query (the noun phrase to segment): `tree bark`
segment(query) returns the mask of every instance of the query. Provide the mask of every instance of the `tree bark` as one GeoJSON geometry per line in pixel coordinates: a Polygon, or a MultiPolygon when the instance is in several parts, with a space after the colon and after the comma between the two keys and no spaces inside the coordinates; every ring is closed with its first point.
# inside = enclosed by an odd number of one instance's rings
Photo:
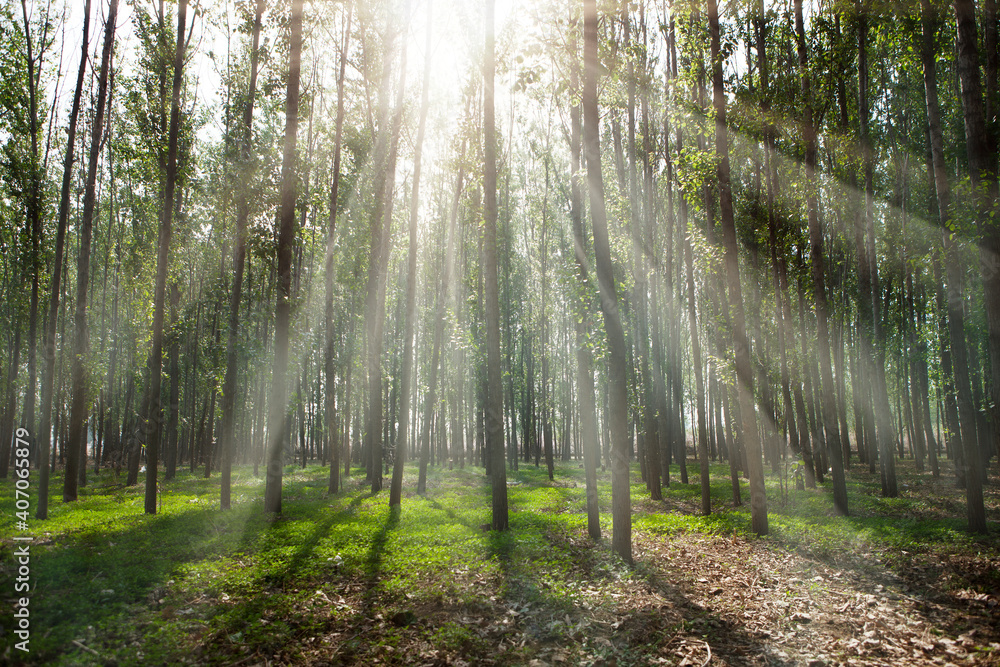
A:
{"type": "Polygon", "coordinates": [[[337,493],[340,488],[340,446],[336,419],[334,309],[333,305],[334,287],[333,279],[336,223],[338,212],[345,97],[344,86],[353,7],[353,3],[348,3],[341,50],[337,86],[338,94],[333,171],[329,202],[329,209],[324,270],[325,274],[325,296],[324,311],[325,323],[324,372],[325,382],[324,405],[325,427],[330,453],[330,474],[328,488],[329,494],[337,493]]]}
{"type": "Polygon", "coordinates": [[[802,0],[795,0],[795,20],[802,93],[804,100],[802,128],[805,150],[805,162],[810,253],[817,324],[817,351],[819,355],[821,412],[827,447],[831,459],[834,490],[834,505],[843,515],[849,514],[843,463],[843,455],[840,443],[830,351],[827,296],[825,282],[825,264],[822,223],[819,218],[817,187],[815,173],[817,164],[816,143],[816,131],[814,123],[810,81],[802,9],[802,0]]]}
{"type": "Polygon", "coordinates": [[[180,122],[180,101],[185,53],[185,37],[187,10],[187,0],[180,0],[178,7],[177,39],[174,62],[166,176],[162,214],[158,243],[156,280],[154,290],[154,306],[152,330],[152,347],[149,359],[149,385],[146,401],[148,405],[145,428],[146,455],[145,513],[156,514],[159,443],[163,425],[160,393],[161,383],[163,327],[165,304],[165,295],[177,174],[180,122]]]}
{"type": "Polygon", "coordinates": [[[584,54],[585,72],[582,99],[584,120],[583,139],[586,162],[600,301],[609,348],[608,373],[608,414],[611,430],[613,550],[628,563],[632,563],[630,486],[627,421],[626,366],[626,351],[610,249],[600,151],[597,87],[598,71],[598,15],[596,0],[584,0],[584,54]]]}
{"type": "Polygon", "coordinates": [[[231,507],[231,473],[237,389],[237,378],[239,371],[238,347],[240,306],[246,253],[247,225],[249,214],[249,195],[251,172],[249,163],[252,140],[252,127],[258,70],[260,33],[265,0],[257,0],[251,37],[250,76],[246,102],[244,108],[238,172],[237,215],[233,264],[233,281],[229,310],[226,367],[223,388],[222,415],[220,427],[221,479],[220,505],[223,510],[231,507]]]}
{"type": "Polygon", "coordinates": [[[716,175],[719,191],[720,209],[729,297],[729,308],[732,331],[732,343],[735,355],[742,437],[746,454],[746,467],[750,483],[752,528],[757,535],[768,534],[767,498],[764,485],[761,449],[753,395],[754,381],[750,358],[749,344],[746,333],[732,197],[728,148],[728,131],[726,125],[726,103],[723,78],[718,7],[716,0],[707,0],[712,59],[713,101],[715,112],[715,150],[717,162],[716,175]]]}
{"type": "Polygon", "coordinates": [[[42,199],[45,175],[38,144],[39,125],[38,118],[38,92],[41,73],[41,63],[46,46],[47,23],[44,28],[37,55],[34,51],[26,0],[21,0],[24,36],[25,40],[29,106],[28,117],[31,156],[29,166],[30,171],[26,204],[26,212],[31,246],[30,257],[30,293],[27,350],[27,367],[28,375],[24,401],[23,422],[30,432],[35,426],[35,409],[37,385],[37,366],[36,361],[39,300],[39,286],[42,269],[41,249],[43,232],[42,223],[42,199]]]}
{"type": "MultiPolygon", "coordinates": [[[[968,370],[964,323],[963,267],[957,253],[955,234],[951,217],[951,196],[945,161],[940,111],[937,92],[935,50],[936,18],[929,0],[921,0],[922,36],[921,54],[928,122],[928,133],[931,150],[931,165],[941,227],[944,258],[947,274],[947,305],[949,345],[953,378],[958,397],[959,432],[952,435],[959,438],[959,445],[964,451],[964,462],[967,467],[978,458],[978,448],[973,428],[974,416],[968,370]]],[[[981,478],[978,474],[965,474],[966,482],[967,508],[970,530],[977,532],[987,532],[981,478]]]]}
{"type": "Polygon", "coordinates": [[[277,243],[277,287],[274,338],[274,361],[270,397],[270,411],[268,431],[267,464],[264,511],[268,513],[280,513],[284,438],[286,429],[287,377],[291,296],[291,260],[294,237],[296,190],[295,166],[301,60],[303,0],[292,0],[290,20],[290,41],[288,79],[286,92],[284,145],[281,174],[281,194],[277,243]]]}
{"type": "Polygon", "coordinates": [[[87,63],[91,1],[85,0],[81,53],[76,84],[67,130],[67,143],[64,161],[51,284],[48,314],[43,335],[43,371],[41,393],[41,415],[38,433],[40,478],[38,503],[36,517],[41,520],[47,519],[49,490],[52,415],[56,359],[55,350],[55,338],[60,302],[65,241],[70,201],[70,193],[76,144],[77,123],[87,63]]]}
{"type": "Polygon", "coordinates": [[[413,181],[409,215],[409,244],[407,260],[407,280],[404,331],[404,343],[400,391],[402,395],[399,416],[400,429],[396,439],[394,466],[390,489],[390,507],[398,506],[401,501],[403,471],[408,444],[410,404],[416,289],[417,252],[418,248],[417,231],[422,160],[422,148],[425,135],[429,103],[429,94],[432,60],[432,0],[428,3],[427,16],[425,58],[422,85],[420,115],[414,151],[413,181]]]}
{"type": "MultiPolygon", "coordinates": [[[[987,121],[980,74],[975,5],[974,0],[954,0],[953,4],[957,23],[957,57],[956,68],[960,79],[967,157],[971,184],[977,211],[977,222],[980,238],[979,248],[989,346],[993,400],[991,414],[994,424],[1000,423],[1000,317],[1000,223],[997,207],[1000,194],[997,177],[997,154],[996,137],[991,130],[995,129],[996,122],[992,117],[987,121]]],[[[993,112],[997,68],[995,6],[990,6],[985,16],[987,45],[994,48],[987,52],[987,108],[993,112]]],[[[976,532],[986,532],[985,515],[973,520],[970,507],[970,528],[976,532]]],[[[980,456],[977,447],[975,458],[967,459],[970,466],[979,467],[980,456]]],[[[1000,455],[1000,439],[995,444],[1000,455]]],[[[969,493],[982,493],[973,490],[969,493]]],[[[956,371],[958,361],[955,357],[956,371]]]]}
{"type": "Polygon", "coordinates": [[[89,341],[87,317],[90,269],[90,253],[96,202],[96,181],[103,131],[118,4],[118,0],[111,0],[105,25],[104,41],[98,87],[98,96],[93,124],[83,207],[80,226],[80,244],[77,266],[77,301],[75,317],[76,341],[74,358],[72,366],[72,400],[70,414],[67,460],[64,478],[63,501],[70,502],[77,499],[81,452],[85,444],[87,419],[89,411],[87,358],[89,354],[89,341]]]}
{"type": "Polygon", "coordinates": [[[485,219],[484,240],[484,278],[487,354],[486,446],[491,464],[492,510],[492,530],[503,531],[508,530],[508,506],[503,427],[503,402],[501,376],[500,323],[497,255],[497,186],[495,110],[494,106],[495,46],[494,22],[495,0],[486,0],[486,16],[484,98],[484,215],[485,219]]]}
{"type": "MultiPolygon", "coordinates": [[[[571,129],[570,138],[571,160],[571,217],[574,239],[574,255],[577,265],[579,286],[583,295],[575,299],[577,380],[578,386],[581,445],[583,452],[585,474],[588,533],[592,540],[600,540],[599,502],[596,478],[596,472],[599,456],[597,437],[596,400],[591,351],[587,336],[589,330],[588,313],[592,299],[593,290],[589,277],[586,239],[583,231],[584,205],[581,189],[581,171],[582,111],[580,104],[574,104],[571,109],[571,129]]],[[[574,30],[570,48],[574,58],[574,65],[571,69],[571,87],[574,91],[579,90],[576,34],[574,30]]]]}

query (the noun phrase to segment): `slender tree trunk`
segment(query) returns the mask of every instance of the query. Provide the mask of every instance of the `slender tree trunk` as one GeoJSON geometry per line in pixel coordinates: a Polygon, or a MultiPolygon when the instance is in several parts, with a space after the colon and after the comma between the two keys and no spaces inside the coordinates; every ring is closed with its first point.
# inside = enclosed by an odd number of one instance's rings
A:
{"type": "Polygon", "coordinates": [[[154,290],[154,306],[152,330],[152,347],[149,359],[149,386],[146,401],[148,405],[145,428],[146,454],[145,513],[155,515],[158,477],[157,472],[158,465],[159,443],[163,425],[160,393],[161,381],[163,329],[166,283],[177,172],[180,122],[180,100],[185,52],[187,0],[180,0],[178,7],[177,42],[175,51],[165,189],[158,244],[156,280],[154,290]]]}
{"type": "MultiPolygon", "coordinates": [[[[869,218],[872,214],[872,191],[869,186],[872,165],[868,140],[868,121],[867,15],[859,5],[858,46],[858,88],[860,131],[862,144],[865,199],[864,209],[855,214],[854,234],[856,251],[858,256],[859,292],[858,310],[859,362],[864,390],[866,394],[873,391],[873,385],[877,383],[874,355],[875,340],[873,310],[877,297],[873,297],[873,275],[877,269],[866,239],[869,218]]],[[[872,401],[863,399],[862,407],[864,439],[870,471],[874,473],[876,460],[882,461],[884,457],[881,448],[886,436],[878,433],[885,425],[872,401]]]]}
{"type": "MultiPolygon", "coordinates": [[[[919,385],[918,394],[921,399],[922,421],[925,429],[926,449],[929,461],[932,477],[937,478],[940,474],[937,456],[938,448],[937,440],[933,428],[934,423],[931,417],[929,384],[927,358],[927,345],[923,337],[918,337],[918,349],[917,362],[919,385]]],[[[926,326],[926,317],[925,313],[926,301],[922,283],[921,292],[917,307],[917,317],[921,327],[926,326]]],[[[933,184],[933,174],[931,180],[933,184]]]]}
{"type": "MultiPolygon", "coordinates": [[[[996,3],[990,2],[984,15],[987,52],[987,82],[985,110],[979,65],[980,61],[974,0],[954,0],[953,4],[957,23],[957,58],[956,67],[960,82],[968,165],[977,211],[977,221],[980,237],[980,259],[988,334],[993,400],[991,415],[994,424],[1000,423],[1000,260],[1000,224],[998,206],[1000,199],[1000,184],[998,184],[996,131],[998,124],[994,117],[987,120],[986,110],[994,112],[998,56],[996,45],[996,3]]],[[[973,509],[970,505],[970,528],[976,532],[986,532],[985,515],[972,517],[973,509]]],[[[978,468],[978,449],[976,458],[967,460],[978,468]]],[[[978,495],[981,491],[970,489],[969,494],[978,495]]],[[[1000,439],[995,444],[1000,455],[1000,439]]],[[[956,373],[958,360],[955,349],[956,373]]]]}
{"type": "MultiPolygon", "coordinates": [[[[673,269],[674,247],[683,247],[682,240],[687,232],[686,225],[680,230],[676,224],[670,140],[671,129],[668,114],[664,114],[663,127],[663,154],[666,159],[667,170],[666,177],[667,189],[666,229],[663,236],[667,259],[662,287],[665,294],[666,318],[661,306],[659,275],[653,282],[650,296],[652,305],[652,341],[655,373],[654,384],[656,407],[656,424],[658,436],[658,457],[663,483],[669,486],[670,465],[668,460],[677,434],[673,412],[668,404],[668,377],[672,379],[678,372],[672,351],[679,347],[682,317],[678,303],[681,292],[681,259],[677,261],[676,296],[673,269]]],[[[649,135],[644,143],[644,180],[647,190],[646,233],[654,247],[656,238],[656,189],[653,184],[653,163],[656,157],[653,150],[649,122],[644,129],[649,135]]],[[[668,37],[668,63],[671,68],[677,63],[672,32],[668,37]]],[[[685,451],[686,443],[681,442],[680,466],[683,483],[687,483],[685,451]]],[[[665,94],[669,93],[670,81],[676,79],[676,73],[670,68],[665,94]]],[[[644,118],[649,103],[644,95],[644,118]]]]}
{"type": "MultiPolygon", "coordinates": [[[[582,112],[580,104],[574,104],[571,109],[571,216],[574,238],[574,254],[577,265],[580,288],[589,298],[575,298],[577,380],[578,384],[580,422],[580,436],[584,461],[588,523],[588,535],[595,541],[600,540],[599,502],[596,477],[596,472],[599,456],[597,436],[596,401],[591,351],[587,338],[589,328],[588,313],[592,298],[593,289],[589,277],[586,239],[583,231],[584,205],[581,189],[581,168],[582,112]]],[[[571,87],[574,91],[579,90],[578,67],[575,63],[571,70],[571,87]]],[[[574,61],[578,52],[574,30],[571,45],[574,61]]]]}
{"type": "Polygon", "coordinates": [[[497,141],[495,123],[494,93],[495,63],[495,45],[494,24],[495,0],[486,0],[486,31],[484,95],[484,216],[485,220],[484,239],[484,275],[487,354],[486,447],[491,466],[490,475],[492,479],[492,517],[491,526],[493,530],[504,531],[508,529],[508,506],[503,427],[503,403],[501,373],[500,326],[498,275],[496,156],[497,141]]]}
{"type": "Polygon", "coordinates": [[[63,502],[70,502],[77,499],[79,474],[81,466],[80,456],[85,444],[87,420],[89,413],[87,358],[89,354],[89,341],[87,317],[90,270],[90,253],[96,203],[96,181],[108,91],[108,84],[114,40],[115,23],[117,18],[118,0],[111,0],[106,20],[101,68],[99,76],[97,102],[92,128],[92,134],[80,229],[80,243],[77,266],[77,303],[75,317],[76,339],[75,352],[72,368],[72,400],[70,412],[69,433],[66,470],[64,477],[63,502]]]}
{"type": "Polygon", "coordinates": [[[583,132],[596,263],[601,305],[609,349],[608,372],[608,414],[611,431],[613,550],[627,562],[632,563],[630,485],[627,421],[626,366],[626,348],[610,251],[604,188],[601,167],[597,89],[598,69],[598,15],[596,0],[584,0],[584,54],[585,72],[582,99],[584,121],[583,132]]]}
{"type": "Polygon", "coordinates": [[[192,474],[196,468],[195,445],[195,432],[194,425],[196,414],[197,385],[199,348],[198,342],[200,337],[200,319],[202,305],[200,301],[201,289],[199,288],[196,311],[196,317],[193,340],[190,346],[194,349],[191,354],[192,360],[190,373],[191,381],[189,393],[191,398],[190,403],[190,429],[188,443],[189,470],[192,474]]]}
{"type": "MultiPolygon", "coordinates": [[[[365,319],[366,328],[368,411],[366,417],[366,439],[369,444],[367,449],[373,494],[382,489],[383,446],[382,435],[383,406],[382,395],[382,356],[388,257],[390,244],[396,159],[406,70],[406,39],[402,41],[400,73],[395,108],[390,128],[386,122],[380,123],[380,148],[376,152],[379,157],[384,155],[385,163],[376,162],[377,175],[375,191],[378,201],[372,214],[368,280],[366,294],[365,319]]],[[[381,120],[388,120],[389,77],[394,54],[396,35],[395,19],[392,15],[395,10],[390,8],[385,40],[382,90],[380,94],[381,120]]]]}
{"type": "MultiPolygon", "coordinates": [[[[777,187],[777,170],[774,163],[775,143],[773,126],[769,124],[764,129],[764,165],[766,181],[767,214],[772,280],[775,297],[775,317],[780,363],[781,386],[786,437],[793,450],[799,449],[798,432],[791,395],[787,348],[786,344],[787,328],[783,315],[783,303],[788,297],[782,293],[778,257],[779,236],[775,202],[777,187]]],[[[770,112],[771,102],[769,91],[769,61],[766,50],[767,36],[767,18],[762,0],[755,2],[755,32],[758,68],[760,82],[761,110],[766,115],[770,112]]]]}
{"type": "Polygon", "coordinates": [[[337,493],[340,488],[340,450],[336,414],[334,335],[334,284],[333,280],[336,224],[338,212],[345,97],[344,86],[352,16],[353,3],[348,3],[347,14],[344,27],[337,84],[338,96],[333,171],[329,202],[325,263],[325,301],[324,308],[325,324],[324,375],[326,380],[324,399],[327,438],[330,451],[330,474],[328,488],[329,494],[337,493]]]}
{"type": "Polygon", "coordinates": [[[553,398],[550,392],[549,353],[550,331],[547,300],[548,292],[548,273],[547,268],[548,246],[547,242],[548,224],[548,201],[550,185],[550,166],[547,154],[544,159],[545,163],[545,187],[542,205],[540,239],[540,279],[541,283],[540,328],[539,342],[542,371],[541,384],[542,440],[547,472],[550,481],[554,479],[554,467],[551,419],[553,398]]]}
{"type": "Polygon", "coordinates": [[[732,331],[732,342],[735,355],[739,402],[742,430],[741,434],[747,459],[746,466],[750,482],[752,528],[759,535],[766,535],[768,531],[767,500],[764,486],[762,456],[753,395],[753,378],[748,341],[745,326],[742,291],[740,281],[729,163],[728,134],[726,123],[726,105],[720,49],[720,30],[717,0],[708,0],[708,15],[711,40],[715,119],[716,157],[718,162],[716,170],[720,200],[720,207],[729,295],[729,308],[732,331]]]}
{"type": "Polygon", "coordinates": [[[467,142],[463,139],[460,151],[461,157],[450,212],[448,239],[446,248],[443,281],[437,295],[437,305],[435,315],[431,362],[425,397],[424,412],[420,442],[420,454],[417,493],[422,495],[426,490],[426,472],[431,453],[430,442],[430,431],[437,400],[437,379],[440,362],[440,353],[444,333],[446,309],[454,265],[454,257],[458,232],[457,219],[465,177],[463,161],[467,142]]]}
{"type": "Polygon", "coordinates": [[[85,0],[81,53],[76,84],[67,130],[67,141],[62,180],[48,314],[43,335],[43,371],[41,393],[41,417],[37,435],[40,451],[39,462],[40,474],[39,493],[36,517],[41,520],[47,519],[50,475],[50,458],[55,367],[56,366],[55,341],[56,326],[59,312],[66,230],[68,218],[76,141],[77,124],[87,63],[91,1],[85,0]]]}
{"type": "Polygon", "coordinates": [[[42,269],[41,247],[43,234],[42,223],[42,192],[44,185],[44,169],[39,151],[38,139],[39,129],[37,100],[42,59],[46,46],[47,24],[43,29],[42,39],[38,45],[39,52],[35,54],[29,20],[26,0],[21,0],[23,27],[25,41],[29,106],[28,117],[31,156],[29,166],[30,171],[26,204],[26,211],[31,245],[30,264],[30,293],[27,350],[27,367],[28,373],[22,421],[30,432],[35,426],[35,408],[37,385],[37,367],[36,363],[39,298],[39,286],[42,269]]]}
{"type": "MultiPolygon", "coordinates": [[[[705,386],[702,368],[700,334],[697,321],[693,264],[693,254],[690,239],[686,231],[684,241],[684,258],[686,269],[688,312],[691,334],[692,353],[696,387],[698,418],[697,428],[698,436],[698,454],[700,465],[701,503],[702,515],[711,515],[711,497],[708,441],[706,427],[705,386]]],[[[679,203],[681,214],[681,224],[687,230],[687,202],[682,196],[679,203]]],[[[681,149],[680,132],[678,128],[678,150],[681,149]]]]}
{"type": "Polygon", "coordinates": [[[277,288],[274,337],[274,362],[271,387],[267,455],[267,470],[264,505],[264,511],[268,513],[281,513],[281,499],[283,449],[286,429],[287,391],[287,376],[291,295],[291,260],[294,237],[296,190],[295,164],[299,98],[299,86],[301,57],[303,0],[291,0],[289,64],[285,109],[285,133],[281,177],[282,181],[277,244],[277,288]]]}
{"type": "Polygon", "coordinates": [[[244,109],[238,175],[237,215],[233,267],[233,284],[230,299],[227,345],[227,360],[223,388],[222,413],[220,431],[221,509],[229,509],[231,505],[231,474],[237,388],[239,368],[238,350],[240,305],[246,252],[247,226],[250,210],[249,202],[251,170],[249,164],[252,135],[253,109],[255,101],[258,70],[260,33],[265,0],[257,0],[252,35],[249,83],[246,103],[244,109]]]}
{"type": "Polygon", "coordinates": [[[837,411],[840,424],[839,432],[844,466],[845,470],[849,468],[851,456],[850,431],[847,419],[846,386],[844,335],[844,317],[842,312],[836,322],[831,352],[833,356],[834,369],[836,374],[836,393],[837,411]]]}
{"type": "MultiPolygon", "coordinates": [[[[646,187],[644,213],[641,220],[633,216],[633,245],[638,279],[635,288],[637,307],[637,333],[639,347],[640,369],[644,402],[642,413],[646,445],[646,464],[650,494],[653,500],[662,500],[662,493],[660,475],[661,469],[656,394],[650,357],[650,320],[649,277],[646,251],[654,256],[651,234],[652,201],[654,197],[650,167],[649,107],[646,94],[642,96],[641,104],[644,141],[643,150],[644,183],[646,187]]],[[[634,181],[636,177],[634,164],[630,172],[634,181]]],[[[681,458],[678,462],[683,469],[684,462],[681,458]]]]}
{"type": "Polygon", "coordinates": [[[874,191],[873,178],[874,166],[868,126],[870,113],[868,97],[869,77],[867,59],[868,27],[868,11],[863,0],[859,0],[858,13],[858,60],[860,139],[863,161],[865,199],[864,220],[866,243],[863,261],[867,265],[868,279],[870,286],[870,314],[867,308],[862,312],[862,319],[868,318],[869,324],[863,328],[862,349],[864,354],[867,333],[871,332],[869,350],[865,357],[869,362],[871,371],[869,377],[874,400],[875,438],[882,481],[882,492],[884,497],[896,497],[895,462],[892,451],[895,437],[884,372],[885,346],[882,333],[881,310],[881,290],[875,252],[874,231],[874,191]]]}
{"type": "MultiPolygon", "coordinates": [[[[948,329],[953,376],[958,396],[960,432],[952,435],[959,438],[966,466],[978,459],[978,448],[973,428],[974,414],[969,383],[964,323],[963,265],[957,256],[956,241],[951,220],[950,186],[947,179],[936,77],[935,47],[936,20],[929,0],[921,0],[923,41],[921,52],[931,152],[931,164],[942,232],[944,262],[947,272],[947,293],[948,329]]],[[[986,524],[981,477],[977,474],[965,474],[969,529],[975,532],[986,532],[986,524]]]]}
{"type": "Polygon", "coordinates": [[[817,326],[817,351],[819,356],[820,384],[818,388],[821,397],[820,408],[817,418],[822,420],[826,437],[827,449],[831,458],[834,488],[834,504],[841,513],[848,515],[848,507],[842,450],[840,444],[830,352],[827,297],[825,282],[825,262],[822,224],[819,218],[819,206],[815,173],[817,162],[815,130],[802,9],[802,0],[795,0],[795,19],[802,94],[804,98],[804,106],[802,127],[805,146],[805,158],[807,189],[807,204],[810,244],[810,251],[817,326]]]}
{"type": "Polygon", "coordinates": [[[408,442],[411,384],[411,375],[413,364],[413,343],[416,293],[417,228],[422,160],[422,147],[425,134],[429,102],[429,93],[432,59],[432,4],[429,2],[427,11],[426,42],[419,125],[414,151],[413,181],[410,204],[409,244],[407,262],[407,279],[401,388],[402,398],[399,416],[400,429],[395,446],[395,458],[390,490],[390,507],[398,506],[401,501],[403,469],[408,442]]]}
{"type": "Polygon", "coordinates": [[[922,410],[923,400],[921,396],[918,358],[923,352],[917,344],[918,334],[918,322],[916,317],[913,272],[909,267],[904,258],[906,312],[904,319],[909,356],[908,361],[909,381],[906,386],[909,387],[907,408],[910,412],[913,426],[911,436],[916,471],[921,474],[924,470],[924,463],[926,455],[925,430],[923,422],[924,415],[922,410]]]}

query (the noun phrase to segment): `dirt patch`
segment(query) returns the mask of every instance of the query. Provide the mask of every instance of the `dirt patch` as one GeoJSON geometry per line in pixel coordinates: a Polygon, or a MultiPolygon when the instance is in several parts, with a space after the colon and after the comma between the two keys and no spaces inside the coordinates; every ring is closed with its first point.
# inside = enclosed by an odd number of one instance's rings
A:
{"type": "MultiPolygon", "coordinates": [[[[712,638],[706,638],[720,664],[808,664],[925,665],[955,663],[1000,664],[1000,617],[993,597],[961,589],[929,595],[915,592],[915,587],[934,591],[934,581],[920,578],[921,571],[914,570],[910,578],[899,577],[887,568],[867,567],[863,572],[833,568],[794,552],[785,552],[770,545],[733,538],[685,535],[673,538],[641,536],[636,541],[646,553],[654,580],[674,582],[669,594],[710,612],[715,622],[708,625],[712,638]],[[747,650],[748,636],[761,648],[757,656],[747,650]],[[735,637],[731,628],[740,628],[735,637]]],[[[981,558],[967,564],[956,558],[949,569],[973,576],[982,570],[981,558]]],[[[929,567],[922,574],[934,573],[929,567]]]]}

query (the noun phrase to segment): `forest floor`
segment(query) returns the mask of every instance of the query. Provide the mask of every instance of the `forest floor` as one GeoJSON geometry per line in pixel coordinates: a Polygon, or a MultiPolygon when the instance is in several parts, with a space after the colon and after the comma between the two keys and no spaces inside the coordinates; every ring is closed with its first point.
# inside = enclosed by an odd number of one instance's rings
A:
{"type": "Polygon", "coordinates": [[[286,467],[282,517],[271,521],[262,514],[263,481],[241,466],[234,471],[233,510],[218,510],[218,480],[184,472],[163,487],[160,513],[143,515],[142,484],[128,489],[108,470],[92,481],[75,504],[63,505],[56,494],[47,522],[31,521],[31,653],[14,650],[14,494],[12,480],[0,480],[0,619],[4,634],[0,662],[11,664],[429,665],[895,665],[1000,664],[1000,492],[993,477],[985,490],[991,535],[975,538],[964,530],[965,499],[950,476],[936,479],[900,463],[900,498],[882,499],[877,477],[856,463],[849,472],[850,517],[835,515],[829,481],[817,489],[785,490],[777,474],[767,477],[771,535],[760,539],[749,534],[748,488],[742,484],[743,507],[734,509],[727,466],[712,466],[713,515],[701,517],[696,465],[689,465],[692,485],[680,484],[676,465],[663,501],[651,501],[635,467],[632,478],[634,567],[610,553],[610,485],[608,473],[600,473],[602,542],[587,538],[582,465],[558,463],[554,482],[531,464],[509,475],[510,532],[489,532],[489,487],[480,468],[431,469],[426,496],[413,495],[417,469],[408,466],[401,512],[389,512],[387,490],[373,496],[357,470],[339,495],[327,495],[327,467],[286,467]]]}

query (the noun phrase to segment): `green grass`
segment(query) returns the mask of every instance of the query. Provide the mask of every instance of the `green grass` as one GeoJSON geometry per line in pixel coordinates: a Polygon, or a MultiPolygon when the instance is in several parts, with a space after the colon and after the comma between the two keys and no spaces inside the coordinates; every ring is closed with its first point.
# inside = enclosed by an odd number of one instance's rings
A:
{"type": "MultiPolygon", "coordinates": [[[[490,532],[489,488],[480,469],[430,470],[427,496],[412,495],[417,470],[408,466],[402,511],[389,512],[386,492],[371,496],[358,470],[336,496],[326,495],[326,467],[288,468],[284,479],[282,516],[275,520],[262,515],[263,480],[238,466],[233,475],[233,510],[218,508],[219,481],[184,472],[164,486],[158,515],[143,515],[143,484],[127,489],[104,471],[69,505],[54,497],[47,522],[31,520],[28,533],[37,537],[31,549],[31,662],[39,664],[225,664],[240,656],[277,655],[290,662],[308,659],[311,639],[327,634],[344,662],[378,653],[385,661],[417,642],[469,657],[497,652],[477,629],[459,617],[476,614],[482,624],[518,623],[532,642],[505,649],[508,663],[526,661],[569,637],[589,655],[612,652],[621,665],[642,658],[642,647],[597,647],[580,638],[580,610],[598,614],[616,604],[623,584],[642,582],[643,570],[628,567],[605,548],[594,549],[587,539],[583,468],[576,463],[559,465],[554,483],[542,469],[527,464],[509,475],[510,532],[490,532]],[[98,653],[85,652],[74,640],[98,653]]],[[[833,564],[861,566],[879,554],[995,551],[1000,544],[994,536],[975,538],[965,533],[963,517],[942,513],[962,498],[943,483],[940,499],[921,484],[895,500],[878,497],[876,483],[862,471],[852,471],[849,495],[853,516],[836,516],[829,488],[790,492],[782,502],[777,477],[768,477],[771,534],[765,542],[779,549],[793,549],[833,564]]],[[[650,501],[636,469],[633,474],[634,531],[655,538],[688,534],[749,536],[749,491],[743,482],[744,507],[732,508],[728,466],[712,466],[713,515],[701,517],[696,465],[691,465],[691,485],[678,484],[676,465],[662,503],[650,501]]],[[[4,608],[0,621],[9,628],[14,604],[11,539],[0,546],[4,608]]],[[[0,534],[15,535],[12,480],[0,481],[0,534]]],[[[609,475],[600,473],[601,525],[606,545],[611,532],[609,475]]],[[[19,658],[8,631],[0,660],[19,658]]],[[[61,489],[61,473],[54,475],[52,490],[61,489]]],[[[995,506],[987,514],[996,522],[995,506]]]]}

